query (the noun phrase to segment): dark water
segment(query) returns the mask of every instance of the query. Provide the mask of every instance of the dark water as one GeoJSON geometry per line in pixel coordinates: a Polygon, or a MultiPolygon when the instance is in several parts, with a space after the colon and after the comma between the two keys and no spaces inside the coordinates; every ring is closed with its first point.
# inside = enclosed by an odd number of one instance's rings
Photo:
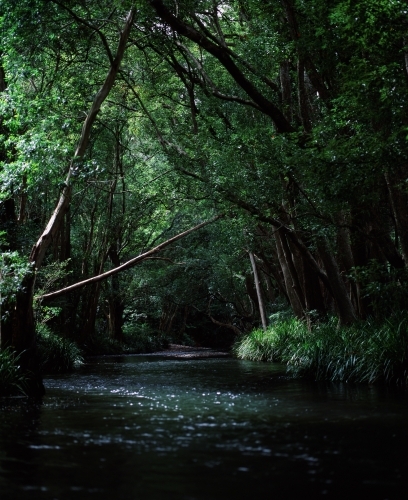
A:
{"type": "Polygon", "coordinates": [[[137,356],[122,358],[104,358],[87,365],[74,374],[46,379],[47,394],[42,405],[3,405],[0,414],[0,499],[186,499],[264,499],[331,498],[408,499],[408,397],[402,390],[373,387],[354,387],[341,384],[318,384],[291,380],[282,376],[282,367],[227,359],[179,360],[150,356],[137,356]]]}

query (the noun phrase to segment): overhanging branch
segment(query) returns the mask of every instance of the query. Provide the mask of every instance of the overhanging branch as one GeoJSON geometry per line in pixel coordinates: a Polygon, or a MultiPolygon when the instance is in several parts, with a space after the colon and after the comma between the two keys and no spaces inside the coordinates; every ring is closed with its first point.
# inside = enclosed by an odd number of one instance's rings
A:
{"type": "Polygon", "coordinates": [[[72,291],[83,287],[89,284],[98,282],[106,279],[111,276],[128,269],[134,266],[140,262],[149,258],[167,246],[197,230],[218,220],[224,216],[221,214],[212,219],[199,224],[169,239],[150,250],[130,260],[125,263],[106,272],[56,291],[36,297],[36,300],[46,300],[64,295],[72,291]]]}

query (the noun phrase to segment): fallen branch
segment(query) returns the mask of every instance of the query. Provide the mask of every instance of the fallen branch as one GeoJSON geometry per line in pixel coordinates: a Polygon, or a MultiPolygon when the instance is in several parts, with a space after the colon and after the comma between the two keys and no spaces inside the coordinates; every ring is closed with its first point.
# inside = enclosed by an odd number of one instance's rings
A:
{"type": "Polygon", "coordinates": [[[46,300],[64,295],[72,291],[83,287],[89,284],[101,281],[113,275],[130,268],[142,261],[147,259],[167,246],[201,228],[216,221],[224,216],[221,214],[208,221],[199,224],[169,239],[150,250],[132,259],[121,265],[101,274],[74,284],[54,292],[35,297],[35,300],[46,300]]]}

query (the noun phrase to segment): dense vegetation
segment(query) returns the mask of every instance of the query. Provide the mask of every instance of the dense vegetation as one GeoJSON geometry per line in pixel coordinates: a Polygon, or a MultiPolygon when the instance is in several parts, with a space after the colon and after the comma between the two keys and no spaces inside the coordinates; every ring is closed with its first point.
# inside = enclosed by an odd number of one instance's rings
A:
{"type": "MultiPolygon", "coordinates": [[[[225,347],[260,325],[274,329],[285,311],[302,335],[312,336],[316,346],[339,334],[346,350],[355,342],[368,357],[371,347],[363,332],[368,328],[378,349],[394,335],[399,358],[405,360],[407,331],[401,328],[407,301],[408,229],[407,145],[408,129],[408,31],[406,3],[401,0],[326,0],[263,2],[259,0],[116,1],[2,0],[0,64],[0,145],[1,347],[3,355],[15,349],[21,369],[32,374],[26,385],[33,388],[40,383],[41,350],[52,342],[62,350],[73,342],[91,353],[127,345],[141,350],[164,345],[168,340],[225,347]]],[[[331,364],[330,349],[323,352],[331,364]]]]}

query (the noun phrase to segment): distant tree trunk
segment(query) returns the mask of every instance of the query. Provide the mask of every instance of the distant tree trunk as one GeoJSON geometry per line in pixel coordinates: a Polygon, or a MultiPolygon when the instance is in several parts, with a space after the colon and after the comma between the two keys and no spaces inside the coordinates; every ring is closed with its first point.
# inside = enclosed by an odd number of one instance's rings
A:
{"type": "Polygon", "coordinates": [[[27,176],[25,173],[23,176],[21,193],[20,196],[19,211],[18,222],[19,224],[23,224],[25,222],[26,218],[26,213],[27,195],[26,191],[27,185],[27,176]]]}
{"type": "Polygon", "coordinates": [[[354,229],[351,235],[351,246],[354,265],[356,268],[355,277],[356,275],[356,287],[358,303],[358,308],[357,310],[360,318],[365,319],[370,313],[370,303],[369,299],[364,297],[362,291],[362,284],[359,275],[359,269],[365,268],[369,264],[370,254],[368,234],[370,230],[369,219],[367,212],[367,207],[353,206],[351,212],[351,218],[352,226],[354,229]]]}
{"type": "Polygon", "coordinates": [[[312,128],[310,119],[310,115],[308,107],[308,101],[306,92],[305,79],[305,69],[303,61],[299,57],[298,62],[297,70],[298,80],[298,102],[300,119],[303,126],[305,132],[310,133],[312,128]]]}
{"type": "Polygon", "coordinates": [[[339,259],[342,269],[349,277],[347,281],[350,291],[349,296],[355,310],[359,312],[359,290],[354,269],[354,260],[351,245],[350,230],[344,226],[347,221],[345,214],[339,214],[338,222],[339,226],[337,233],[337,244],[339,259]]]}
{"type": "Polygon", "coordinates": [[[1,92],[5,91],[7,87],[7,83],[5,73],[3,66],[2,61],[3,54],[0,48],[0,92],[1,92]]]}
{"type": "Polygon", "coordinates": [[[393,213],[397,230],[401,249],[401,253],[405,263],[405,266],[408,267],[408,194],[400,186],[405,182],[406,174],[404,175],[403,171],[406,172],[407,164],[401,167],[399,172],[392,172],[394,173],[387,172],[385,175],[387,185],[393,213]]]}
{"type": "Polygon", "coordinates": [[[245,285],[247,296],[249,297],[249,301],[251,306],[250,316],[257,316],[256,310],[257,311],[259,312],[258,298],[254,289],[254,280],[252,275],[246,273],[245,278],[245,285]]]}
{"type": "Polygon", "coordinates": [[[187,324],[187,320],[190,313],[191,307],[190,305],[186,305],[184,308],[184,311],[182,324],[180,329],[180,333],[181,339],[184,335],[186,330],[187,324]]]}
{"type": "Polygon", "coordinates": [[[294,313],[296,317],[300,318],[304,318],[304,309],[301,301],[296,290],[292,275],[288,264],[284,249],[282,243],[282,238],[286,236],[282,235],[280,230],[276,230],[274,234],[275,234],[275,238],[278,257],[279,261],[282,271],[284,279],[286,291],[288,297],[294,313]]]}
{"type": "Polygon", "coordinates": [[[265,307],[264,305],[258,272],[254,256],[252,252],[249,253],[250,260],[253,272],[255,285],[257,294],[259,310],[262,323],[263,329],[266,330],[268,325],[266,317],[265,307]]]}
{"type": "Polygon", "coordinates": [[[326,308],[324,302],[322,291],[322,287],[319,279],[315,271],[311,267],[307,260],[302,256],[302,279],[303,277],[302,287],[304,291],[305,301],[305,307],[307,312],[314,311],[319,315],[317,316],[323,316],[326,312],[326,308]]]}
{"type": "Polygon", "coordinates": [[[280,66],[280,77],[282,100],[282,107],[285,118],[290,122],[292,121],[292,98],[290,74],[290,63],[287,59],[286,61],[282,62],[280,66]]]}
{"type": "MultiPolygon", "coordinates": [[[[110,337],[120,342],[123,342],[123,330],[122,332],[124,307],[120,295],[120,290],[119,275],[116,274],[111,276],[111,292],[108,299],[109,307],[109,325],[108,323],[110,337]]],[[[115,267],[121,266],[119,256],[115,248],[112,246],[109,251],[109,256],[112,263],[115,267]]]]}
{"type": "Polygon", "coordinates": [[[166,300],[163,304],[162,308],[162,312],[159,325],[159,330],[165,333],[170,332],[173,324],[174,318],[178,310],[178,305],[168,300],[166,300]]]}
{"type": "Polygon", "coordinates": [[[263,275],[266,285],[266,289],[269,301],[272,305],[275,302],[276,298],[275,292],[275,288],[273,285],[270,275],[268,274],[263,270],[263,275]]]}
{"type": "MultiPolygon", "coordinates": [[[[84,301],[84,307],[83,307],[81,335],[84,340],[95,334],[96,321],[101,290],[101,282],[99,281],[93,284],[88,291],[87,300],[84,301]]],[[[94,266],[95,276],[102,275],[107,256],[107,253],[101,250],[98,263],[94,266]]]]}
{"type": "Polygon", "coordinates": [[[390,235],[389,229],[385,223],[380,218],[380,214],[375,214],[372,220],[372,228],[369,236],[374,242],[378,252],[381,256],[380,260],[385,261],[386,260],[393,268],[398,269],[404,268],[405,264],[404,260],[398,251],[390,235]]]}
{"type": "Polygon", "coordinates": [[[350,325],[356,321],[357,319],[353,306],[347,292],[345,284],[341,276],[337,263],[326,239],[321,238],[318,242],[318,248],[319,254],[322,260],[327,273],[328,278],[330,282],[331,290],[336,306],[340,326],[350,325]]]}
{"type": "MultiPolygon", "coordinates": [[[[282,271],[279,264],[270,261],[263,252],[259,252],[258,255],[261,259],[266,272],[267,273],[272,276],[280,293],[290,303],[287,293],[283,277],[282,271]]],[[[276,261],[278,258],[276,255],[276,261]]],[[[273,302],[273,300],[270,301],[273,302]]]]}

